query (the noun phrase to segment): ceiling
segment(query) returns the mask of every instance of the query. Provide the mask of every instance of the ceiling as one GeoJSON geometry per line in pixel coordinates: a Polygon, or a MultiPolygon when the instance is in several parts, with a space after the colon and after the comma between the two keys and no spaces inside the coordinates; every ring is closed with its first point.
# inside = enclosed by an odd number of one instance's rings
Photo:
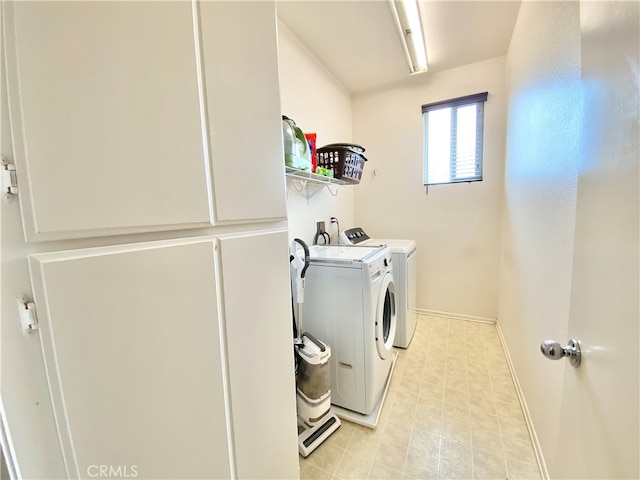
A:
{"type": "MultiPolygon", "coordinates": [[[[277,1],[278,17],[322,64],[353,94],[371,90],[406,80],[409,76],[409,68],[406,62],[396,27],[387,0],[345,0],[337,1],[317,0],[277,1]]],[[[521,1],[488,1],[420,0],[422,21],[425,32],[429,71],[419,76],[504,55],[507,51],[521,1]]]]}

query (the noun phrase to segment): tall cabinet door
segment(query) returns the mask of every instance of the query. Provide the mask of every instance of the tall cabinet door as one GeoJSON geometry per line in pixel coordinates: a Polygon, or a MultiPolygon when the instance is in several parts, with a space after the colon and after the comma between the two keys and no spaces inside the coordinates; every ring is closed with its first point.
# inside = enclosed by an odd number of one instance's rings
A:
{"type": "Polygon", "coordinates": [[[2,2],[12,134],[26,237],[30,240],[45,240],[205,226],[213,223],[209,153],[205,141],[203,90],[201,84],[198,30],[194,28],[194,6],[189,2],[2,2]]]}
{"type": "Polygon", "coordinates": [[[200,3],[200,17],[209,121],[209,130],[214,176],[215,214],[218,221],[247,221],[286,217],[285,184],[282,139],[282,128],[278,70],[276,16],[274,2],[262,1],[205,1],[200,3]]]}
{"type": "Polygon", "coordinates": [[[289,268],[286,229],[263,234],[251,233],[227,235],[220,238],[220,245],[226,339],[228,351],[230,396],[233,406],[232,412],[238,479],[275,479],[298,478],[299,470],[297,448],[296,403],[293,346],[293,331],[290,296],[281,294],[289,289],[289,268]]]}
{"type": "Polygon", "coordinates": [[[29,260],[40,327],[40,335],[56,422],[69,478],[109,477],[159,479],[192,478],[231,478],[229,411],[225,398],[224,364],[218,310],[215,240],[210,238],[175,240],[32,255],[29,260]]]}

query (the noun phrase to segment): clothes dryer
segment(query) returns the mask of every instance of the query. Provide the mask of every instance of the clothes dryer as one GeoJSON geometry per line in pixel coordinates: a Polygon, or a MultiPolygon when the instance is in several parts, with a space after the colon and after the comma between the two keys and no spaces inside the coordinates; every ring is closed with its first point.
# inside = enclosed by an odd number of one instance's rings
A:
{"type": "Polygon", "coordinates": [[[369,246],[318,245],[310,247],[310,265],[305,276],[305,301],[303,305],[304,330],[321,339],[332,348],[331,365],[331,400],[334,405],[365,415],[372,413],[384,390],[394,359],[393,343],[395,338],[397,317],[396,290],[391,270],[392,256],[389,247],[369,246]]]}
{"type": "Polygon", "coordinates": [[[416,257],[416,241],[406,239],[372,239],[359,226],[339,232],[339,243],[347,245],[386,245],[391,249],[393,260],[393,275],[396,288],[396,295],[398,312],[397,329],[394,346],[404,348],[408,347],[415,331],[417,319],[417,290],[416,257]]]}

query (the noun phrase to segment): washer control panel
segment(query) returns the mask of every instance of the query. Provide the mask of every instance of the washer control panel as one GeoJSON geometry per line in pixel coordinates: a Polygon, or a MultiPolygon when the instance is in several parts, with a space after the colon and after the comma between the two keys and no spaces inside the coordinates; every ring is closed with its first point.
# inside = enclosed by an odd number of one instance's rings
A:
{"type": "Polygon", "coordinates": [[[365,241],[371,238],[366,234],[362,228],[358,227],[353,227],[355,228],[347,229],[340,233],[340,238],[343,244],[357,244],[365,241]]]}

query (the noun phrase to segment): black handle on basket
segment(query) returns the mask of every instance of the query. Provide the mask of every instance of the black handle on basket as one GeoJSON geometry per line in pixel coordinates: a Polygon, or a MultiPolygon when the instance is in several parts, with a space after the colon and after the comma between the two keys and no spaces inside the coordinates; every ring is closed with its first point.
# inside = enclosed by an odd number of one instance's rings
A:
{"type": "Polygon", "coordinates": [[[357,151],[359,153],[363,153],[366,149],[362,146],[357,144],[347,143],[334,143],[332,144],[325,145],[321,148],[323,148],[344,147],[353,149],[357,151]]]}

